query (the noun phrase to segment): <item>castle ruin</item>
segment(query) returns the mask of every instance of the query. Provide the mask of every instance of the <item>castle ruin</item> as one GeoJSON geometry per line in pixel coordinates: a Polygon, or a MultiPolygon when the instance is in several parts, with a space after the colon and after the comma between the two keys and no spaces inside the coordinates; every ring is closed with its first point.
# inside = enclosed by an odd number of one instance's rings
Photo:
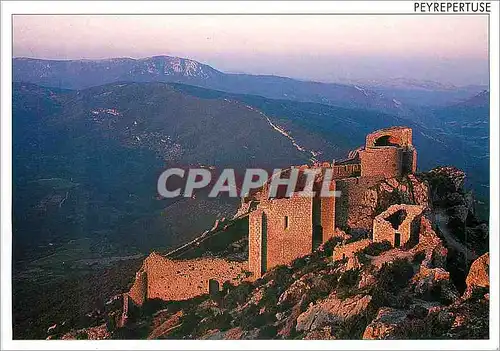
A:
{"type": "MultiPolygon", "coordinates": [[[[288,264],[297,258],[310,254],[319,246],[335,236],[345,235],[344,230],[354,233],[362,233],[354,243],[336,246],[333,260],[350,258],[374,241],[389,241],[393,247],[408,245],[418,240],[419,225],[424,210],[423,206],[401,204],[395,205],[376,213],[373,207],[367,206],[376,196],[372,189],[383,181],[391,182],[406,175],[411,180],[416,169],[417,153],[412,144],[412,130],[407,127],[394,127],[379,130],[368,135],[364,146],[350,153],[346,160],[319,163],[311,166],[305,165],[298,167],[300,176],[295,191],[288,194],[279,188],[275,196],[269,197],[269,181],[258,191],[244,199],[238,213],[242,216],[248,215],[248,262],[235,262],[222,258],[201,258],[189,260],[171,260],[154,253],[146,259],[129,293],[130,298],[136,305],[141,305],[148,299],[181,300],[208,293],[214,294],[218,287],[227,281],[237,284],[242,281],[257,279],[275,266],[288,264]],[[319,170],[312,188],[316,193],[327,169],[331,170],[333,176],[328,189],[341,192],[340,197],[300,196],[296,194],[304,184],[303,170],[313,168],[319,170]],[[373,239],[367,238],[373,232],[373,239]]],[[[278,176],[286,176],[287,169],[278,176]]]]}
{"type": "Polygon", "coordinates": [[[373,242],[379,242],[386,241],[390,242],[393,247],[401,247],[408,244],[413,245],[418,242],[418,234],[420,230],[420,218],[424,210],[424,206],[412,205],[406,205],[396,204],[391,206],[385,211],[380,214],[374,219],[373,226],[373,242]]]}
{"type": "MultiPolygon", "coordinates": [[[[260,277],[268,270],[278,265],[287,264],[297,258],[311,253],[316,247],[330,239],[334,235],[336,227],[364,230],[372,230],[373,221],[369,219],[372,213],[366,213],[364,223],[356,223],[357,215],[365,209],[366,193],[367,189],[384,179],[398,177],[416,172],[416,151],[412,144],[412,130],[407,127],[393,127],[376,131],[367,136],[365,146],[351,153],[348,159],[331,163],[325,162],[311,166],[320,169],[323,175],[325,169],[332,168],[333,179],[330,185],[330,190],[341,190],[341,198],[302,197],[296,195],[269,198],[268,193],[269,189],[265,186],[260,194],[257,209],[249,214],[249,269],[254,277],[260,277]]],[[[408,222],[403,222],[401,230],[404,234],[399,243],[408,241],[406,231],[408,222]]],[[[383,233],[384,221],[379,221],[376,233],[383,233]]],[[[393,245],[398,242],[393,237],[390,241],[393,245]]],[[[377,238],[388,239],[384,236],[379,234],[377,238]]],[[[407,210],[412,213],[413,209],[407,210]]]]}

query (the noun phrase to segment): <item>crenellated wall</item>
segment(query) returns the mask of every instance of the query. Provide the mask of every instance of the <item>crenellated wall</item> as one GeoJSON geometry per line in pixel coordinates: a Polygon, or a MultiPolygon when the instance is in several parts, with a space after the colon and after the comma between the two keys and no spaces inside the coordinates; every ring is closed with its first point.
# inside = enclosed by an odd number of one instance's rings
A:
{"type": "Polygon", "coordinates": [[[339,165],[335,165],[332,167],[333,171],[333,178],[336,179],[357,176],[361,175],[361,164],[359,163],[354,163],[352,164],[339,165]]]}

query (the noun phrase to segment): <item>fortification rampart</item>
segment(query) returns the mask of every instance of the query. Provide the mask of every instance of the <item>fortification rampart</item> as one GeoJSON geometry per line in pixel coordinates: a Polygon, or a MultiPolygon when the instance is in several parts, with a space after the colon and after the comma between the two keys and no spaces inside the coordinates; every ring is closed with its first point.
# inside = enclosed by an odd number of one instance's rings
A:
{"type": "Polygon", "coordinates": [[[412,144],[412,132],[411,128],[405,127],[393,127],[379,130],[369,134],[366,138],[366,144],[364,149],[359,151],[359,155],[361,162],[361,176],[368,177],[381,175],[387,178],[396,177],[416,172],[417,156],[416,151],[412,144]]]}
{"type": "Polygon", "coordinates": [[[352,163],[354,164],[336,165],[332,166],[333,178],[336,179],[351,177],[361,175],[361,164],[359,163],[352,163]]]}
{"type": "Polygon", "coordinates": [[[364,177],[348,178],[336,181],[337,190],[341,192],[340,198],[336,198],[335,208],[336,220],[336,226],[342,229],[350,228],[356,230],[368,231],[372,229],[373,207],[368,196],[370,188],[379,183],[383,176],[372,177],[364,177]]]}
{"type": "Polygon", "coordinates": [[[366,147],[369,148],[378,146],[381,144],[395,144],[404,147],[412,146],[412,129],[407,127],[392,127],[390,128],[381,129],[367,135],[366,140],[366,147]]]}
{"type": "Polygon", "coordinates": [[[201,258],[190,260],[171,260],[157,254],[153,253],[145,260],[141,269],[136,275],[136,280],[129,293],[129,295],[136,305],[142,305],[146,299],[179,300],[188,299],[209,292],[209,280],[217,280],[221,286],[226,281],[237,284],[243,280],[247,279],[246,274],[249,265],[245,262],[233,262],[218,258],[201,258]]]}
{"type": "MultiPolygon", "coordinates": [[[[146,301],[148,293],[147,271],[141,268],[136,274],[135,281],[128,294],[131,300],[137,305],[142,305],[146,301]]],[[[144,267],[144,262],[143,265],[144,267]]]]}

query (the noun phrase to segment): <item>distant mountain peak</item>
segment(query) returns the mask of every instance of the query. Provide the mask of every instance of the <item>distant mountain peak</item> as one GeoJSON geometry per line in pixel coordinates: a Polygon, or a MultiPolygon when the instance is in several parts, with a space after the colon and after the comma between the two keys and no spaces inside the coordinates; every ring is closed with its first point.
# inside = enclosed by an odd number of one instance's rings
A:
{"type": "MultiPolygon", "coordinates": [[[[14,58],[14,66],[19,69],[15,70],[15,74],[22,73],[26,68],[36,75],[41,78],[50,77],[57,75],[64,77],[76,73],[83,72],[107,75],[114,77],[122,77],[126,79],[128,74],[140,78],[139,80],[148,79],[155,79],[158,77],[170,77],[174,79],[210,79],[223,73],[209,66],[193,60],[185,58],[162,55],[149,57],[136,59],[130,58],[115,58],[91,60],[87,59],[69,60],[46,60],[26,57],[14,58]],[[25,68],[21,66],[29,65],[25,68]]],[[[27,81],[33,81],[28,78],[27,81]]]]}
{"type": "Polygon", "coordinates": [[[154,56],[146,58],[136,59],[136,63],[130,71],[133,74],[143,74],[173,76],[188,78],[196,78],[207,79],[222,73],[209,66],[193,60],[184,58],[162,55],[158,56],[154,56]]]}

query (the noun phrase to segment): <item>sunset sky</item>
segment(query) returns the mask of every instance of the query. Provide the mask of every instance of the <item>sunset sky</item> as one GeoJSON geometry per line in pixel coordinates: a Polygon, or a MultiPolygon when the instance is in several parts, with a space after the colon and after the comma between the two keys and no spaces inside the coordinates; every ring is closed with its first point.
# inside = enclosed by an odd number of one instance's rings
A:
{"type": "Polygon", "coordinates": [[[330,82],[348,79],[379,79],[400,77],[432,80],[459,85],[488,83],[488,21],[486,16],[356,15],[210,15],[140,16],[136,15],[106,16],[14,16],[13,34],[14,38],[14,56],[59,59],[126,57],[138,58],[159,55],[167,55],[191,58],[211,65],[215,68],[227,72],[270,74],[330,82]]]}

